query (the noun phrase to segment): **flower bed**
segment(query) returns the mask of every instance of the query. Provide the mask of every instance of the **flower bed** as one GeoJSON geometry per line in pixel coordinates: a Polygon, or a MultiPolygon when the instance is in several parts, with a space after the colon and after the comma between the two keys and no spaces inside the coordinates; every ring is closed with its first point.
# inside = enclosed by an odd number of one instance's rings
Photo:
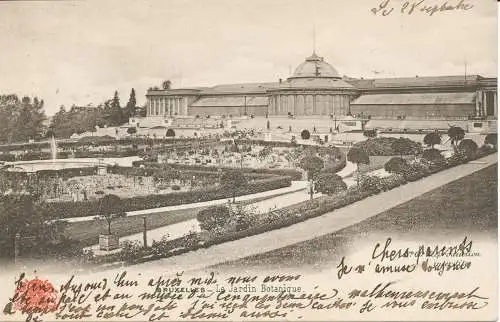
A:
{"type": "MultiPolygon", "coordinates": [[[[132,164],[135,167],[139,167],[143,164],[145,168],[160,168],[166,165],[174,169],[195,171],[194,170],[209,172],[218,172],[220,168],[220,170],[234,170],[236,169],[231,167],[209,166],[194,165],[172,164],[162,164],[153,162],[139,161],[133,161],[132,164]]],[[[265,175],[267,174],[272,175],[285,176],[290,177],[291,180],[294,181],[302,180],[302,172],[292,169],[275,169],[261,168],[257,169],[253,168],[237,168],[240,170],[247,176],[249,174],[260,174],[265,175]]]]}
{"type": "MultiPolygon", "coordinates": [[[[212,187],[203,189],[197,190],[164,194],[159,194],[144,196],[139,196],[122,199],[122,207],[123,211],[132,211],[171,206],[221,199],[232,198],[234,192],[220,187],[212,187]]],[[[57,202],[45,203],[48,213],[50,213],[52,218],[65,218],[95,216],[98,212],[99,200],[85,201],[57,202]]],[[[291,181],[289,177],[282,177],[276,176],[270,178],[252,181],[247,184],[244,192],[238,191],[235,196],[251,194],[287,187],[291,185],[291,181]]],[[[108,211],[113,214],[113,208],[108,211]]]]}
{"type": "MultiPolygon", "coordinates": [[[[142,254],[138,256],[126,254],[119,259],[129,264],[134,264],[171,256],[242,238],[285,227],[313,218],[346,206],[381,192],[390,190],[411,181],[418,180],[431,174],[463,163],[463,158],[460,153],[453,157],[449,158],[438,170],[430,168],[424,164],[418,165],[414,163],[410,168],[415,173],[394,174],[384,178],[380,178],[373,176],[363,176],[359,187],[354,186],[340,193],[330,196],[323,196],[313,200],[306,201],[283,208],[277,211],[272,211],[262,216],[248,229],[240,231],[229,231],[219,236],[213,236],[207,240],[203,238],[203,233],[191,233],[181,238],[161,243],[161,247],[157,246],[142,250],[142,254]]],[[[479,149],[473,159],[479,158],[495,152],[495,149],[479,149]]],[[[117,257],[105,259],[109,261],[116,260],[117,257]]]]}

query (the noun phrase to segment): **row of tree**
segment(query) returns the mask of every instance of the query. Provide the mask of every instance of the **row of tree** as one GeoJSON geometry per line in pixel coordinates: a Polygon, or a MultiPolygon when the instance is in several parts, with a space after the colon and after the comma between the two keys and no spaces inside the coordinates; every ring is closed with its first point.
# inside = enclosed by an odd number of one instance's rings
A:
{"type": "Polygon", "coordinates": [[[16,95],[13,94],[9,95],[0,95],[0,143],[10,143],[23,141],[25,142],[31,139],[35,139],[43,135],[43,128],[46,117],[43,108],[45,102],[37,97],[32,98],[27,96],[20,98],[16,95]]]}
{"type": "Polygon", "coordinates": [[[53,117],[50,125],[51,133],[54,133],[56,137],[68,137],[75,133],[79,134],[84,132],[95,131],[95,127],[114,126],[118,126],[128,122],[129,118],[137,115],[144,116],[145,108],[138,108],[137,105],[135,90],[132,88],[127,104],[122,107],[120,101],[117,90],[112,98],[95,107],[86,107],[82,108],[74,106],[68,110],[62,105],[59,110],[53,117]]]}

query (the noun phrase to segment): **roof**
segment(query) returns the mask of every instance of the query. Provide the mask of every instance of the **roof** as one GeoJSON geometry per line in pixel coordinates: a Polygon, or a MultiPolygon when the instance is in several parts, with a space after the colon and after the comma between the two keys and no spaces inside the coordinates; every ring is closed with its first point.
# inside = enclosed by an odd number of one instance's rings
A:
{"type": "Polygon", "coordinates": [[[193,107],[227,107],[254,106],[268,106],[268,96],[249,96],[245,98],[245,96],[213,96],[211,97],[204,97],[199,99],[190,105],[193,107]]]}
{"type": "Polygon", "coordinates": [[[274,83],[266,82],[268,83],[262,82],[264,83],[248,83],[230,84],[226,84],[218,85],[205,89],[200,93],[204,95],[224,93],[265,93],[267,89],[277,87],[280,83],[272,82],[274,83]]]}
{"type": "Polygon", "coordinates": [[[335,68],[328,63],[324,61],[324,57],[319,57],[314,51],[311,56],[306,58],[304,62],[299,65],[295,70],[294,74],[289,78],[315,77],[340,78],[339,74],[335,68]]]}
{"type": "Polygon", "coordinates": [[[457,76],[437,76],[415,77],[384,78],[374,79],[367,79],[345,78],[343,79],[357,88],[361,89],[365,89],[409,87],[424,87],[447,86],[462,86],[466,84],[474,84],[483,78],[477,75],[459,75],[457,76]]]}
{"type": "Polygon", "coordinates": [[[288,89],[286,88],[295,89],[355,89],[352,85],[340,79],[330,78],[310,77],[312,78],[289,78],[287,81],[280,84],[278,89],[288,89]]]}
{"type": "Polygon", "coordinates": [[[384,94],[362,95],[351,103],[351,105],[393,105],[416,104],[470,104],[474,103],[475,97],[475,92],[466,92],[464,93],[423,93],[401,94],[384,94]]]}

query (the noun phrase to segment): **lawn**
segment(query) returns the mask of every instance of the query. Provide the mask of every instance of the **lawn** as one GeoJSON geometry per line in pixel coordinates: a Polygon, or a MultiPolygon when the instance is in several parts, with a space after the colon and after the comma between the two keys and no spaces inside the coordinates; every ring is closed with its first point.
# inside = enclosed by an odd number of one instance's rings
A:
{"type": "MultiPolygon", "coordinates": [[[[68,237],[74,240],[79,241],[85,246],[90,246],[98,243],[100,233],[106,233],[107,229],[107,224],[103,221],[95,221],[91,221],[67,223],[64,234],[68,237]]],[[[174,224],[195,218],[197,213],[208,206],[195,208],[146,214],[146,218],[148,230],[174,224]]],[[[112,233],[121,237],[143,232],[143,219],[141,215],[124,217],[113,222],[111,226],[112,233]]],[[[246,205],[278,196],[277,194],[272,196],[267,196],[241,202],[246,205]]]]}
{"type": "Polygon", "coordinates": [[[264,268],[275,270],[295,268],[316,270],[331,267],[339,260],[339,255],[360,249],[370,239],[380,235],[411,240],[424,240],[430,236],[437,238],[445,236],[456,236],[462,238],[476,234],[496,239],[498,223],[497,216],[497,193],[498,189],[497,178],[497,165],[493,165],[487,168],[431,191],[419,197],[364,221],[333,233],[266,253],[245,258],[213,267],[215,269],[234,270],[256,270],[264,268]]]}

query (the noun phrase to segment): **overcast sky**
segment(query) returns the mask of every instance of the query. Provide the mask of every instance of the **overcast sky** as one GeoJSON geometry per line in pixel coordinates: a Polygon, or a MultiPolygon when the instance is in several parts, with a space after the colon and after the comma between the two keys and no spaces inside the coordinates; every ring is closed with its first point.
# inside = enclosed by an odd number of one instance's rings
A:
{"type": "MultiPolygon", "coordinates": [[[[464,75],[464,60],[469,74],[497,76],[497,10],[495,0],[466,0],[475,7],[467,11],[454,10],[429,16],[419,11],[409,15],[399,13],[404,0],[388,0],[394,11],[388,16],[374,15],[370,9],[378,5],[382,0],[255,0],[249,1],[233,0],[101,1],[0,2],[0,94],[15,93],[22,95],[37,95],[45,99],[47,115],[53,114],[61,106],[98,104],[111,97],[115,89],[119,91],[122,103],[126,103],[131,88],[136,88],[138,103],[143,104],[146,88],[161,84],[161,80],[170,79],[174,87],[207,86],[227,83],[273,81],[284,78],[313,51],[313,25],[316,31],[316,51],[342,74],[354,77],[377,77],[441,75],[464,75]]],[[[425,4],[441,4],[444,0],[425,0],[425,4]]],[[[447,0],[452,5],[459,0],[447,0]]]]}

